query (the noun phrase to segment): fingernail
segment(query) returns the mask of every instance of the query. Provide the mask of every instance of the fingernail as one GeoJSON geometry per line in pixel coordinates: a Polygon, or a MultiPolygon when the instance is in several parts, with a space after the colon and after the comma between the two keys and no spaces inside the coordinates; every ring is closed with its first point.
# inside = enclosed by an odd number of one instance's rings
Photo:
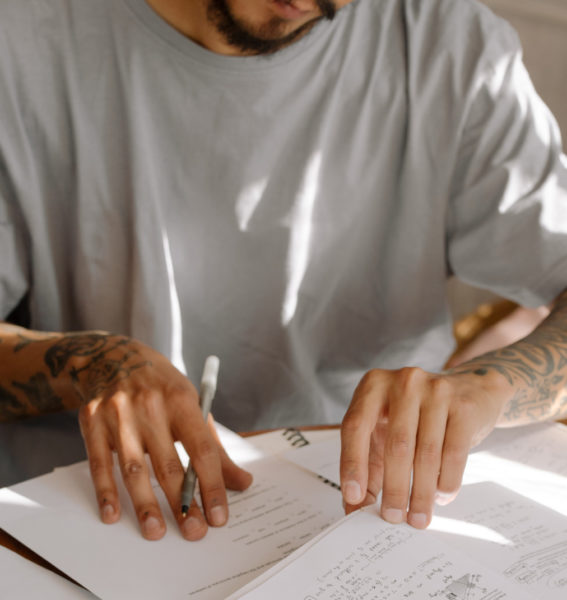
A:
{"type": "Polygon", "coordinates": [[[388,508],[386,509],[382,509],[382,516],[384,520],[392,524],[399,524],[403,522],[403,515],[401,510],[392,508],[388,508]]]}
{"type": "Polygon", "coordinates": [[[227,512],[224,506],[218,505],[220,506],[214,506],[210,511],[210,521],[213,526],[220,526],[224,525],[227,519],[227,512]]]}
{"type": "Polygon", "coordinates": [[[160,520],[153,516],[149,516],[142,524],[143,533],[145,537],[153,538],[163,533],[163,525],[160,520]]]}
{"type": "Polygon", "coordinates": [[[439,505],[439,506],[443,506],[447,505],[454,500],[458,493],[446,493],[437,491],[435,495],[435,503],[439,505]]]}
{"type": "Polygon", "coordinates": [[[345,483],[342,488],[343,490],[343,496],[347,504],[354,505],[359,504],[362,500],[362,493],[360,485],[357,481],[351,480],[345,483]]]}
{"type": "Polygon", "coordinates": [[[102,510],[102,520],[107,523],[112,522],[114,518],[116,513],[114,508],[113,505],[109,504],[105,504],[102,510]]]}
{"type": "Polygon", "coordinates": [[[427,523],[427,515],[423,513],[409,513],[408,520],[409,524],[416,528],[422,529],[426,527],[427,523]]]}
{"type": "Polygon", "coordinates": [[[195,517],[189,517],[184,519],[182,523],[183,534],[187,537],[191,539],[195,539],[198,534],[199,538],[204,527],[203,523],[195,517]]]}

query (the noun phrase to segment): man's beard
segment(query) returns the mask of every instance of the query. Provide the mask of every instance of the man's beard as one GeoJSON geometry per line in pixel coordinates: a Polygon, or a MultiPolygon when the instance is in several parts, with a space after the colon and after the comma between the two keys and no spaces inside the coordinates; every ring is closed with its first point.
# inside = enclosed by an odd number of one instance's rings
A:
{"type": "Polygon", "coordinates": [[[332,0],[316,0],[322,15],[307,22],[290,33],[281,34],[286,22],[276,17],[263,25],[252,30],[252,28],[236,18],[232,14],[226,0],[208,0],[207,15],[210,22],[214,24],[218,31],[222,34],[229,45],[238,49],[246,54],[267,54],[272,53],[290,44],[310,30],[321,18],[334,19],[336,8],[332,0]]]}

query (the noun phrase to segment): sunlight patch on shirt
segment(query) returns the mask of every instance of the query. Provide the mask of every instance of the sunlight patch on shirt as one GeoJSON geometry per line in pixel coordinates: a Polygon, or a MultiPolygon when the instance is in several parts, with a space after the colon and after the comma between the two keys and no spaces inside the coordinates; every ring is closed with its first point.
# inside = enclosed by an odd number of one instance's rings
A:
{"type": "Polygon", "coordinates": [[[307,166],[303,183],[295,205],[292,210],[289,223],[290,231],[290,243],[287,261],[287,284],[282,311],[282,325],[286,326],[291,322],[296,310],[299,290],[307,269],[309,254],[310,243],[312,235],[312,218],[315,201],[319,187],[319,180],[322,161],[321,152],[317,152],[311,157],[307,166]]]}
{"type": "Polygon", "coordinates": [[[172,258],[168,236],[166,231],[162,228],[162,241],[166,265],[170,306],[170,317],[171,321],[170,326],[171,335],[170,342],[170,355],[172,364],[183,373],[186,374],[186,368],[183,357],[182,348],[182,321],[180,303],[176,284],[172,258]]]}
{"type": "Polygon", "coordinates": [[[250,184],[245,187],[240,193],[236,203],[236,213],[239,229],[244,232],[248,229],[249,223],[256,209],[262,198],[268,183],[268,178],[266,177],[250,184]]]}

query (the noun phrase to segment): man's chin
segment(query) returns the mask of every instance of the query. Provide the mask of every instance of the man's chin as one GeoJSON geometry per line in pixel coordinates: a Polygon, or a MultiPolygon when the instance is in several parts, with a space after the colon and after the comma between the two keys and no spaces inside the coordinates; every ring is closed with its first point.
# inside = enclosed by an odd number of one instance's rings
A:
{"type": "MultiPolygon", "coordinates": [[[[314,13],[314,17],[309,20],[309,12],[301,10],[302,19],[297,24],[276,14],[267,22],[260,26],[253,27],[238,19],[231,11],[226,0],[209,0],[207,16],[224,38],[227,44],[246,55],[252,55],[271,54],[286,47],[306,34],[321,18],[314,13]]],[[[286,0],[273,0],[269,5],[274,8],[287,6],[286,0]]]]}

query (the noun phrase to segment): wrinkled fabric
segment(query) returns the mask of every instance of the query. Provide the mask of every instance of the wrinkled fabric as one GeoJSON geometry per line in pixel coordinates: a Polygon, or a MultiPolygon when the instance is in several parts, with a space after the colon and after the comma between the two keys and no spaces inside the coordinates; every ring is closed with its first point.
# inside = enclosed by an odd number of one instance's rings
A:
{"type": "Polygon", "coordinates": [[[359,379],[371,367],[394,368],[409,365],[435,370],[442,366],[453,346],[445,283],[450,274],[529,306],[547,303],[565,287],[567,279],[567,168],[556,123],[534,91],[523,66],[516,33],[484,7],[468,0],[359,0],[341,10],[333,22],[321,22],[304,39],[269,57],[230,57],[213,54],[172,29],[142,0],[0,0],[0,316],[6,316],[27,293],[32,328],[58,331],[100,329],[134,336],[160,350],[195,382],[208,353],[218,354],[222,360],[214,416],[235,429],[340,421],[359,379]]]}

